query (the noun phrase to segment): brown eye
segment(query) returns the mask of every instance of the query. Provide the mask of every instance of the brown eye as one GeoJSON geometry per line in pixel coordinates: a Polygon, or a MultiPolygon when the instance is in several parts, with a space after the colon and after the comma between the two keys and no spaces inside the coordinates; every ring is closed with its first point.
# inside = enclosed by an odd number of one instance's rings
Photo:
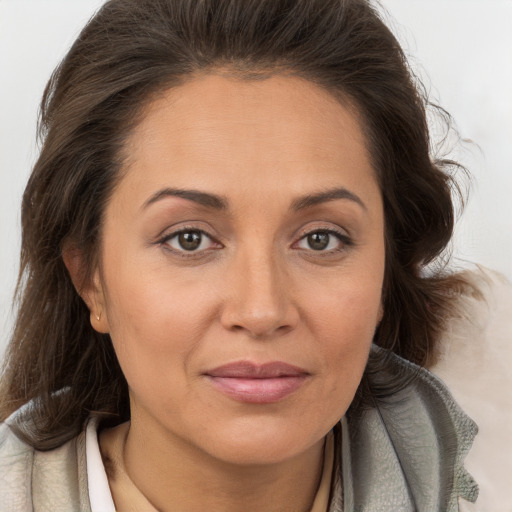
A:
{"type": "Polygon", "coordinates": [[[199,253],[215,247],[215,243],[210,236],[200,230],[193,229],[189,229],[175,233],[164,240],[165,244],[177,252],[199,253]]]}
{"type": "Polygon", "coordinates": [[[351,241],[348,236],[337,232],[333,230],[316,230],[304,235],[295,245],[296,248],[309,251],[329,253],[339,251],[351,245],[351,241]]]}
{"type": "Polygon", "coordinates": [[[315,232],[307,235],[307,243],[310,248],[316,251],[321,251],[326,249],[329,245],[332,235],[326,232],[315,232]]]}
{"type": "Polygon", "coordinates": [[[193,251],[197,249],[201,246],[202,238],[202,234],[197,231],[191,231],[187,232],[183,232],[178,235],[178,242],[181,248],[186,251],[193,251]]]}

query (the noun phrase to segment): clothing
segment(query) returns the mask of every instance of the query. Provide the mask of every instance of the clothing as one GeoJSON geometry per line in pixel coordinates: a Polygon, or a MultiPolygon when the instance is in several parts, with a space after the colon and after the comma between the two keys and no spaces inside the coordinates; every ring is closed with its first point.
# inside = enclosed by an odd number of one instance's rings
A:
{"type": "MultiPolygon", "coordinates": [[[[505,498],[495,507],[479,500],[473,505],[478,493],[478,487],[462,464],[476,434],[476,425],[459,407],[443,383],[427,371],[375,347],[371,353],[386,360],[381,373],[371,376],[374,386],[398,374],[407,377],[407,385],[387,399],[379,400],[374,408],[352,407],[335,429],[335,458],[341,460],[341,473],[333,471],[333,496],[328,512],[402,512],[416,510],[420,512],[506,511],[511,509],[505,498]]],[[[48,452],[38,452],[17,438],[5,423],[0,428],[0,512],[91,512],[87,466],[86,431],[59,448],[48,452]]],[[[466,347],[452,325],[447,331],[454,340],[441,346],[449,347],[433,370],[441,373],[450,367],[449,359],[464,360],[458,346],[466,347]]],[[[462,402],[472,405],[465,395],[467,382],[454,386],[462,402]]],[[[490,389],[471,388],[472,393],[489,397],[490,389]]],[[[494,488],[483,477],[483,488],[489,496],[494,488]]],[[[485,469],[474,462],[473,467],[485,475],[485,469]]],[[[468,379],[461,369],[457,376],[468,379]]],[[[482,411],[475,407],[476,416],[482,416],[482,411]]],[[[505,449],[504,458],[510,460],[509,453],[505,449]]],[[[507,442],[503,435],[500,439],[505,447],[507,442]]],[[[508,485],[500,493],[508,493],[508,485]]],[[[492,303],[487,293],[489,308],[492,303]]],[[[472,328],[479,336],[483,333],[472,328]]],[[[481,362],[485,371],[485,358],[481,362]]],[[[502,480],[507,478],[507,468],[502,480]]],[[[510,330],[506,336],[510,342],[510,330]]]]}
{"type": "Polygon", "coordinates": [[[478,497],[478,486],[462,465],[477,432],[477,426],[462,410],[453,399],[444,385],[432,374],[392,354],[388,354],[388,362],[383,371],[371,378],[374,388],[388,381],[394,376],[407,374],[411,377],[409,384],[386,399],[379,400],[374,408],[350,411],[342,420],[342,463],[344,503],[344,511],[432,511],[455,512],[459,510],[459,498],[472,502],[478,497]]]}
{"type": "Polygon", "coordinates": [[[87,422],[86,435],[86,463],[88,487],[91,512],[115,512],[115,507],[107,475],[106,468],[103,462],[103,456],[100,450],[99,443],[98,424],[99,422],[97,417],[93,417],[87,422]]]}

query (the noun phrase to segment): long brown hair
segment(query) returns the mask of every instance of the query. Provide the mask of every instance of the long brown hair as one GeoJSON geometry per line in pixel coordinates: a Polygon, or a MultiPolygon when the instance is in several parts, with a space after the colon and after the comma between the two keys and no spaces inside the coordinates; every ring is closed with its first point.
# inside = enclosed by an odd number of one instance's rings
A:
{"type": "Polygon", "coordinates": [[[89,311],[73,286],[61,256],[64,244],[72,242],[86,256],[86,275],[93,269],[101,240],[102,213],[121,174],[123,143],[153,95],[198,74],[221,68],[248,80],[261,79],[273,73],[284,72],[303,77],[356,106],[361,116],[384,201],[386,233],[386,266],[383,301],[385,314],[375,336],[375,343],[423,366],[434,354],[436,339],[450,311],[452,297],[464,283],[459,277],[446,275],[430,265],[442,254],[452,235],[454,217],[452,172],[457,164],[430,156],[426,109],[428,102],[410,71],[401,48],[369,0],[109,0],[89,22],[47,84],[41,106],[40,131],[42,149],[23,196],[21,268],[18,289],[18,314],[14,333],[7,351],[0,389],[0,419],[32,400],[37,430],[28,440],[40,449],[54,448],[77,433],[92,410],[111,415],[117,421],[129,419],[128,388],[108,335],[96,333],[89,323],[89,311]]]}

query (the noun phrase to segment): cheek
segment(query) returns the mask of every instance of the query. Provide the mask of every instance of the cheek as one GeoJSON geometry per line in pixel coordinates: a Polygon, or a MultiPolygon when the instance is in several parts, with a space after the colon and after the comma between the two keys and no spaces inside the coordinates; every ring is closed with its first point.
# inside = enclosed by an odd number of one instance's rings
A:
{"type": "MultiPolygon", "coordinates": [[[[315,301],[309,301],[310,309],[306,316],[310,321],[309,329],[314,333],[318,352],[322,361],[326,387],[325,397],[343,397],[335,406],[343,415],[355,393],[362,377],[381,311],[382,270],[378,270],[375,275],[361,273],[355,277],[347,275],[337,280],[331,280],[331,285],[328,292],[321,293],[317,290],[315,301]]],[[[328,399],[330,408],[334,404],[328,399]]]]}
{"type": "Polygon", "coordinates": [[[149,381],[167,375],[169,379],[176,380],[199,345],[217,310],[214,293],[207,281],[199,279],[187,279],[183,272],[170,275],[169,266],[156,268],[142,263],[118,262],[114,265],[105,265],[105,274],[108,278],[105,283],[110,334],[118,357],[128,382],[135,385],[137,381],[149,381]]]}
{"type": "Polygon", "coordinates": [[[145,332],[158,331],[173,332],[184,321],[196,326],[200,316],[200,311],[204,311],[204,303],[209,302],[212,296],[208,291],[208,281],[186,272],[167,261],[158,248],[139,247],[137,243],[122,239],[117,243],[112,243],[105,247],[103,258],[103,279],[106,290],[110,327],[112,331],[129,327],[140,330],[139,334],[143,336],[145,332]]]}
{"type": "Polygon", "coordinates": [[[352,300],[346,300],[338,301],[329,308],[323,307],[321,321],[316,329],[319,349],[323,356],[322,359],[326,366],[326,371],[331,377],[330,381],[336,386],[345,386],[349,385],[355,389],[358,384],[364,368],[373,338],[378,318],[378,301],[372,303],[365,297],[352,296],[352,300]]]}

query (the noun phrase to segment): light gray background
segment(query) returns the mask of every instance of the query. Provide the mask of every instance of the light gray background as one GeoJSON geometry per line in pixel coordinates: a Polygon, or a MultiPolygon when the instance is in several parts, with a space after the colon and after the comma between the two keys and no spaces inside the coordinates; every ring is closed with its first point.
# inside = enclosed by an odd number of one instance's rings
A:
{"type": "MultiPolygon", "coordinates": [[[[457,229],[454,245],[457,265],[476,262],[500,271],[512,278],[512,0],[382,0],[383,4],[393,18],[391,24],[412,60],[413,66],[426,83],[433,100],[439,103],[453,115],[462,138],[472,140],[476,144],[459,146],[453,155],[470,168],[474,178],[471,200],[457,229]]],[[[85,22],[104,0],[0,0],[0,352],[8,339],[13,319],[11,304],[16,277],[20,235],[19,228],[19,209],[23,188],[37,155],[35,136],[38,103],[51,72],[63,56],[85,22]]]]}

